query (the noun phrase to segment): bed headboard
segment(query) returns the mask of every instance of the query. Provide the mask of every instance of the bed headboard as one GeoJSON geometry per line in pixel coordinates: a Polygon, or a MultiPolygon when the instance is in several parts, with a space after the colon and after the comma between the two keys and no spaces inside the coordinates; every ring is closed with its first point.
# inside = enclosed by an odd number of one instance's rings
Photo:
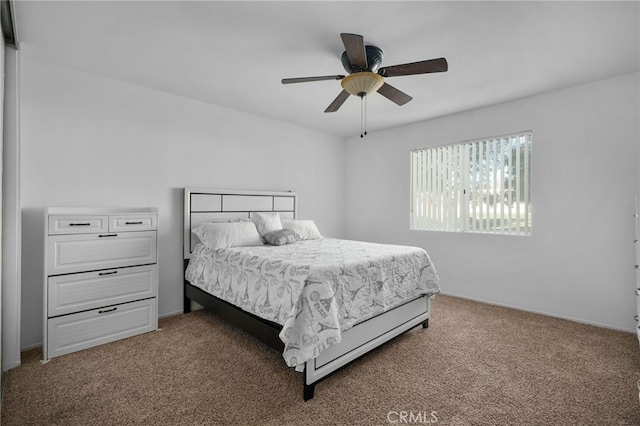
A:
{"type": "Polygon", "coordinates": [[[252,212],[278,212],[282,218],[296,218],[297,204],[297,194],[289,191],[275,192],[269,191],[225,190],[206,188],[184,188],[184,232],[183,249],[184,259],[189,259],[192,250],[198,241],[197,237],[191,233],[192,229],[205,222],[215,220],[239,218],[250,218],[252,212]]]}

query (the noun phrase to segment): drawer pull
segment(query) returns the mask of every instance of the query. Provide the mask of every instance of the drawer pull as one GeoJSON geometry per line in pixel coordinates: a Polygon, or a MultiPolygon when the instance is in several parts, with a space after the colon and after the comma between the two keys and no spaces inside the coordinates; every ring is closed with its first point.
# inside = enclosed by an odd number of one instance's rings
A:
{"type": "Polygon", "coordinates": [[[90,223],[69,223],[69,226],[89,226],[92,224],[90,223]]]}
{"type": "Polygon", "coordinates": [[[109,271],[107,272],[101,272],[97,275],[101,276],[108,275],[117,274],[118,271],[109,271]]]}
{"type": "Polygon", "coordinates": [[[143,223],[143,221],[139,221],[131,222],[128,221],[124,223],[127,225],[142,225],[143,223]]]}
{"type": "Polygon", "coordinates": [[[114,307],[110,309],[101,310],[97,313],[101,314],[115,311],[117,310],[117,307],[114,307]]]}
{"type": "Polygon", "coordinates": [[[108,237],[116,237],[119,235],[117,234],[102,234],[98,236],[101,238],[108,237]]]}

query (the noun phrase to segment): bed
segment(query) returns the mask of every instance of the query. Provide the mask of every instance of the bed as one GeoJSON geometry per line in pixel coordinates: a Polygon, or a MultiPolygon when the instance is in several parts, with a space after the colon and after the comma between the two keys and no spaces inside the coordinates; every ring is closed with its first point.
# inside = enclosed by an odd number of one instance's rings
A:
{"type": "Polygon", "coordinates": [[[201,188],[184,188],[184,312],[191,312],[192,301],[215,312],[226,321],[256,337],[281,352],[287,365],[303,373],[303,397],[305,401],[313,398],[316,384],[334,372],[380,345],[417,326],[428,327],[432,297],[439,292],[439,277],[425,250],[414,247],[325,238],[312,220],[297,218],[297,194],[291,192],[244,191],[201,188]],[[274,244],[263,244],[265,238],[274,244]]]}

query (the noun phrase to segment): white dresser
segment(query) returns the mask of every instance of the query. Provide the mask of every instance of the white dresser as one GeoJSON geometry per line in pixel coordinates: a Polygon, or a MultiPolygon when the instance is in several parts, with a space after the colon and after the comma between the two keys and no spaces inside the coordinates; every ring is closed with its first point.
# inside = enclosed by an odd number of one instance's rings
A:
{"type": "Polygon", "coordinates": [[[156,208],[49,208],[45,210],[44,303],[44,326],[43,361],[62,355],[157,329],[157,242],[158,212],[156,208]]]}

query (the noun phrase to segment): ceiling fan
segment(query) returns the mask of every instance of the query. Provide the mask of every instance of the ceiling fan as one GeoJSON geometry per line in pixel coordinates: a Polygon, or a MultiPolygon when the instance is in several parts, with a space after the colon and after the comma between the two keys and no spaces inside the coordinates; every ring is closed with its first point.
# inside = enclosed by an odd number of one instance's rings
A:
{"type": "Polygon", "coordinates": [[[383,52],[379,47],[371,45],[365,45],[363,35],[340,33],[345,49],[341,57],[343,66],[349,75],[336,75],[312,77],[292,78],[282,79],[282,84],[286,84],[327,80],[341,80],[342,91],[326,109],[324,113],[337,111],[351,94],[362,98],[376,91],[396,104],[401,106],[412,100],[412,97],[385,82],[383,78],[410,75],[443,72],[448,71],[448,65],[445,58],[432,59],[415,62],[384,67],[380,67],[382,60],[383,52]]]}

